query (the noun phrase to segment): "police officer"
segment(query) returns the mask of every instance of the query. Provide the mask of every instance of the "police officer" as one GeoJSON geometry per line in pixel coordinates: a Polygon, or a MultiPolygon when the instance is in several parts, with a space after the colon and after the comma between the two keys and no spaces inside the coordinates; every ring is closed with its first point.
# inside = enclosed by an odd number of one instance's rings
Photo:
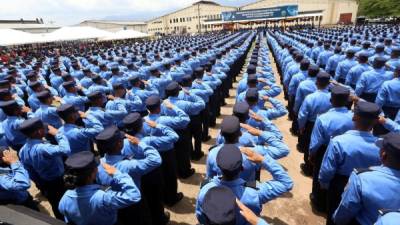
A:
{"type": "Polygon", "coordinates": [[[132,113],[125,117],[123,121],[126,132],[138,138],[142,141],[158,150],[162,160],[162,164],[160,169],[163,181],[164,195],[164,203],[169,206],[172,206],[178,203],[183,197],[183,193],[177,192],[178,186],[177,182],[176,161],[174,146],[179,137],[171,128],[148,119],[144,122],[139,113],[132,113]]]}
{"type": "MultiPolygon", "coordinates": [[[[248,148],[243,148],[240,150],[235,144],[228,144],[221,147],[217,154],[217,164],[222,173],[221,177],[215,177],[205,182],[204,182],[197,199],[196,210],[196,216],[200,222],[205,221],[202,206],[208,191],[214,187],[225,186],[232,190],[240,201],[249,208],[257,215],[261,214],[262,205],[286,192],[291,190],[293,183],[289,176],[277,162],[267,155],[263,156],[248,148]],[[241,171],[243,170],[243,155],[245,155],[247,160],[258,165],[270,172],[274,180],[274,184],[267,181],[256,185],[254,183],[250,183],[240,178],[241,171]]],[[[238,217],[235,224],[246,224],[243,217],[238,217]]]]}
{"type": "Polygon", "coordinates": [[[0,147],[0,205],[14,204],[15,205],[22,205],[30,208],[34,210],[39,211],[37,204],[33,199],[28,190],[30,187],[30,180],[28,172],[23,166],[19,159],[16,151],[10,150],[4,147],[0,147]]]}
{"type": "Polygon", "coordinates": [[[102,125],[99,120],[92,116],[86,114],[83,112],[75,110],[77,109],[72,105],[68,104],[64,104],[57,108],[57,112],[60,117],[64,122],[63,126],[59,130],[60,133],[66,136],[69,142],[71,150],[71,155],[80,151],[94,151],[93,143],[92,141],[96,135],[97,135],[104,129],[102,125]],[[77,124],[82,120],[85,126],[81,127],[77,124]]]}
{"type": "Polygon", "coordinates": [[[65,104],[70,104],[76,107],[78,110],[83,112],[86,111],[88,100],[87,96],[83,96],[78,93],[78,90],[76,84],[72,81],[68,81],[70,82],[64,82],[62,85],[66,92],[62,99],[65,104]]]}
{"type": "Polygon", "coordinates": [[[116,224],[118,220],[117,215],[117,210],[121,209],[140,201],[141,197],[140,192],[130,176],[126,173],[122,173],[114,167],[104,163],[101,165],[106,173],[111,177],[113,185],[110,189],[103,191],[101,186],[96,183],[96,178],[98,171],[98,162],[92,152],[84,151],[71,155],[66,161],[66,172],[64,176],[65,184],[71,190],[66,191],[59,204],[59,209],[67,223],[72,223],[78,225],[83,225],[96,224],[103,225],[116,224]]]}
{"type": "MultiPolygon", "coordinates": [[[[385,117],[394,120],[400,108],[400,82],[399,78],[400,74],[400,65],[395,70],[393,76],[394,78],[391,80],[385,81],[380,88],[378,94],[376,98],[375,103],[379,105],[384,113],[385,117]]],[[[376,126],[374,130],[374,135],[379,135],[388,133],[388,130],[384,129],[380,126],[376,126]]]]}
{"type": "Polygon", "coordinates": [[[325,72],[320,72],[317,76],[316,85],[318,89],[317,91],[307,96],[302,104],[298,114],[298,124],[300,133],[298,139],[298,147],[301,148],[304,153],[304,163],[300,165],[303,172],[307,175],[312,175],[312,165],[309,160],[309,148],[312,132],[317,116],[326,112],[332,107],[330,100],[331,99],[331,95],[328,89],[330,82],[330,75],[325,72]]]}
{"type": "Polygon", "coordinates": [[[314,165],[313,174],[313,188],[312,195],[315,203],[323,208],[325,199],[319,187],[318,177],[322,160],[331,138],[340,135],[353,128],[353,114],[347,107],[350,93],[349,89],[339,85],[331,87],[331,99],[332,109],[325,113],[317,117],[311,136],[311,139],[309,149],[309,161],[314,165]]]}
{"type": "Polygon", "coordinates": [[[365,169],[357,169],[351,173],[347,187],[342,196],[342,200],[339,206],[336,210],[333,216],[333,221],[337,224],[347,224],[351,223],[356,224],[372,224],[377,220],[379,215],[378,210],[383,208],[394,209],[400,208],[400,196],[397,194],[400,183],[399,179],[400,163],[400,135],[398,134],[389,133],[375,143],[380,149],[381,166],[370,167],[365,169]]]}
{"type": "Polygon", "coordinates": [[[178,83],[173,81],[166,87],[165,91],[169,101],[187,113],[190,117],[190,122],[189,126],[191,135],[194,140],[194,146],[191,150],[191,158],[194,160],[200,160],[204,155],[201,149],[202,135],[201,111],[205,108],[205,103],[200,97],[195,95],[191,95],[188,91],[185,90],[181,91],[181,88],[178,83]]]}
{"type": "Polygon", "coordinates": [[[332,220],[332,215],[339,204],[341,199],[341,195],[352,171],[356,168],[366,168],[370,166],[375,166],[380,164],[379,149],[375,144],[377,138],[373,136],[371,132],[373,127],[377,122],[380,111],[379,107],[376,104],[367,102],[359,101],[356,105],[353,119],[354,123],[354,130],[350,130],[341,135],[337,136],[331,140],[323,159],[319,173],[319,180],[321,187],[328,190],[327,196],[328,204],[328,215],[327,224],[334,224],[332,220]]]}
{"type": "Polygon", "coordinates": [[[393,77],[392,73],[385,70],[384,68],[386,60],[382,57],[377,57],[374,61],[373,66],[373,70],[362,73],[357,83],[355,91],[356,95],[365,100],[371,102],[375,102],[377,94],[384,81],[391,80],[393,77]]]}
{"type": "Polygon", "coordinates": [[[64,169],[63,158],[64,158],[71,153],[70,146],[67,138],[55,128],[47,124],[47,130],[40,118],[33,118],[25,121],[20,125],[19,130],[28,138],[19,153],[20,159],[24,166],[28,171],[30,177],[42,193],[48,200],[51,206],[55,216],[59,219],[63,218],[58,209],[58,203],[65,191],[63,179],[64,169]],[[47,133],[54,136],[58,144],[59,145],[53,145],[43,140],[46,134],[47,133]]]}
{"type": "Polygon", "coordinates": [[[345,84],[355,89],[358,81],[361,76],[361,74],[367,71],[372,70],[372,68],[368,63],[368,54],[366,53],[360,53],[358,57],[358,64],[351,68],[346,76],[346,79],[345,84]]]}
{"type": "Polygon", "coordinates": [[[24,106],[20,106],[14,99],[9,101],[1,102],[0,106],[6,116],[6,118],[2,123],[3,128],[5,133],[5,138],[8,145],[14,149],[18,151],[22,148],[26,141],[26,136],[21,133],[19,129],[20,125],[24,122],[24,117],[22,117],[24,113],[30,113],[30,108],[24,106]]]}
{"type": "MultiPolygon", "coordinates": [[[[161,165],[161,158],[156,149],[139,140],[134,137],[130,136],[126,139],[122,132],[120,132],[116,126],[110,126],[96,136],[96,141],[98,149],[105,156],[99,161],[114,166],[123,173],[129,174],[132,178],[135,184],[141,191],[142,199],[135,204],[119,210],[119,220],[124,224],[128,224],[135,219],[135,223],[143,225],[147,224],[151,224],[151,217],[144,191],[141,182],[141,178],[161,165]]],[[[102,166],[98,166],[98,180],[101,185],[108,186],[112,186],[112,177],[110,177],[102,166]]],[[[154,215],[155,220],[158,218],[154,215]]]]}
{"type": "Polygon", "coordinates": [[[164,100],[163,104],[161,104],[161,99],[157,96],[154,95],[149,97],[146,101],[146,106],[149,111],[149,115],[145,118],[156,122],[172,128],[179,135],[179,139],[175,144],[176,159],[177,163],[177,168],[178,176],[187,178],[194,174],[195,170],[191,168],[190,155],[191,141],[190,132],[188,126],[190,119],[188,115],[183,111],[174,105],[169,102],[168,100],[164,100]]]}
{"type": "Polygon", "coordinates": [[[346,52],[346,57],[343,61],[339,62],[337,67],[335,73],[334,79],[340,83],[344,84],[346,80],[346,77],[348,73],[352,67],[356,66],[357,62],[355,60],[355,54],[356,52],[352,49],[348,49],[346,52]]]}

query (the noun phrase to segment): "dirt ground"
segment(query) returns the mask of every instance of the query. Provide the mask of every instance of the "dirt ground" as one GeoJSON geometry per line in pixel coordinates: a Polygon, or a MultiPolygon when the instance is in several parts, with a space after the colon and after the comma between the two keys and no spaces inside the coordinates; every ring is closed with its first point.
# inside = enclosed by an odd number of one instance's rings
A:
{"type": "MultiPolygon", "coordinates": [[[[296,150],[297,137],[292,136],[289,131],[291,123],[286,116],[275,121],[275,123],[280,129],[284,137],[285,143],[287,143],[290,149],[290,155],[279,161],[288,172],[294,182],[294,186],[291,192],[264,205],[262,213],[262,217],[268,222],[273,225],[321,225],[325,224],[325,220],[324,216],[313,211],[309,201],[309,194],[311,191],[312,179],[303,175],[300,170],[299,166],[303,159],[303,155],[296,150]]],[[[175,206],[167,209],[171,214],[171,225],[189,225],[198,224],[194,213],[197,195],[199,191],[200,182],[205,178],[205,168],[206,154],[199,162],[192,162],[192,166],[196,169],[196,174],[188,179],[179,181],[179,191],[183,192],[185,196],[183,200],[175,206]]],[[[227,105],[221,109],[221,116],[217,120],[217,126],[210,129],[211,140],[203,144],[203,151],[207,154],[210,147],[214,145],[218,130],[223,117],[232,114],[232,108],[235,102],[236,89],[236,82],[230,92],[231,97],[226,99],[227,105]]],[[[51,210],[47,201],[40,195],[34,186],[30,190],[35,199],[41,201],[41,211],[51,215],[51,210]]],[[[272,177],[266,172],[262,170],[261,181],[269,180],[272,177]]],[[[280,101],[285,102],[282,94],[277,97],[280,101]]],[[[271,63],[276,72],[275,63],[271,63]]],[[[240,80],[240,76],[236,79],[240,80]]]]}

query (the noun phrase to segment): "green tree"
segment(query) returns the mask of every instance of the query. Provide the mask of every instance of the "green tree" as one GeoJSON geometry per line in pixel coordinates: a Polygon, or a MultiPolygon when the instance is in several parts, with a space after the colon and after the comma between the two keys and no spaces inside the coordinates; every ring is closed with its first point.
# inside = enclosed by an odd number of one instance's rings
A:
{"type": "Polygon", "coordinates": [[[400,1],[398,0],[357,0],[359,3],[359,10],[358,14],[361,16],[374,17],[381,17],[396,16],[400,16],[400,1]]]}

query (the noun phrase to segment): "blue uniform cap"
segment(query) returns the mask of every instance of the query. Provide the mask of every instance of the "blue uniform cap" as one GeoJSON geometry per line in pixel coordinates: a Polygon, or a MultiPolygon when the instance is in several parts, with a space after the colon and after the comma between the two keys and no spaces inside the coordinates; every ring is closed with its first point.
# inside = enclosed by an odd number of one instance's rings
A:
{"type": "Polygon", "coordinates": [[[221,124],[221,133],[224,134],[235,134],[239,132],[240,130],[240,124],[239,119],[235,116],[228,116],[224,118],[221,124]]]}
{"type": "Polygon", "coordinates": [[[117,126],[113,125],[106,128],[95,137],[96,142],[99,144],[107,145],[112,144],[116,141],[124,138],[124,133],[119,130],[117,126]]]}
{"type": "Polygon", "coordinates": [[[379,116],[381,112],[380,108],[377,104],[369,102],[363,101],[359,101],[356,105],[354,109],[354,113],[364,118],[375,119],[377,119],[379,116]]]}
{"type": "Polygon", "coordinates": [[[149,97],[148,97],[145,102],[147,108],[150,110],[154,108],[159,107],[161,103],[161,100],[159,96],[157,95],[153,95],[149,97]]]}
{"type": "Polygon", "coordinates": [[[197,67],[196,69],[195,67],[194,73],[196,74],[200,74],[204,73],[204,68],[202,67],[197,67]]]}
{"type": "Polygon", "coordinates": [[[119,83],[114,83],[113,86],[113,90],[125,89],[124,85],[123,84],[118,82],[119,83]]]}
{"type": "Polygon", "coordinates": [[[242,167],[242,155],[239,149],[236,145],[232,144],[224,144],[217,154],[217,164],[223,173],[227,173],[231,174],[240,171],[242,167]]]}
{"type": "Polygon", "coordinates": [[[103,97],[102,93],[100,91],[96,91],[94,92],[93,92],[87,95],[88,99],[92,101],[97,99],[103,97]]]}
{"type": "Polygon", "coordinates": [[[135,83],[139,81],[140,81],[140,79],[138,75],[134,74],[133,75],[132,74],[128,80],[132,83],[135,83]]]}
{"type": "Polygon", "coordinates": [[[204,200],[202,204],[202,210],[207,220],[207,224],[230,225],[235,225],[236,223],[236,197],[230,189],[224,186],[218,186],[212,188],[208,190],[204,197],[204,200]]]}
{"type": "Polygon", "coordinates": [[[4,109],[8,108],[9,109],[14,108],[18,108],[19,106],[15,100],[11,100],[9,101],[1,101],[0,104],[0,108],[4,109]]]}
{"type": "Polygon", "coordinates": [[[254,74],[249,74],[247,78],[247,83],[250,84],[257,84],[258,80],[257,76],[254,74]]]}
{"type": "Polygon", "coordinates": [[[236,114],[248,115],[249,111],[249,105],[245,102],[239,102],[235,104],[233,108],[233,113],[236,114]]]}
{"type": "Polygon", "coordinates": [[[331,92],[332,98],[333,96],[342,98],[346,99],[348,98],[350,94],[350,90],[347,88],[340,85],[336,85],[331,88],[331,92]]]}
{"type": "Polygon", "coordinates": [[[70,115],[69,114],[77,112],[76,108],[74,108],[76,107],[70,104],[64,104],[60,106],[59,106],[56,111],[59,116],[63,118],[66,116],[70,115]]]}
{"type": "Polygon", "coordinates": [[[9,89],[3,88],[4,89],[0,89],[0,100],[3,101],[2,99],[4,99],[6,97],[11,95],[11,93],[9,89]]]}
{"type": "Polygon", "coordinates": [[[182,77],[182,84],[187,84],[191,82],[192,81],[192,77],[190,75],[186,75],[182,77]]]}
{"type": "Polygon", "coordinates": [[[123,121],[122,121],[125,127],[128,127],[137,126],[141,125],[143,120],[140,114],[138,113],[131,113],[124,117],[123,121]]]}
{"type": "Polygon", "coordinates": [[[250,74],[255,74],[256,72],[256,66],[252,65],[249,65],[247,69],[247,73],[250,74]]]}
{"type": "Polygon", "coordinates": [[[380,137],[382,138],[380,139],[376,142],[376,144],[379,148],[383,149],[387,152],[388,152],[398,159],[400,159],[400,134],[393,133],[389,133],[380,137]]]}
{"type": "Polygon", "coordinates": [[[254,102],[258,101],[259,97],[259,96],[257,88],[249,88],[246,93],[246,100],[249,101],[254,102]]]}
{"type": "Polygon", "coordinates": [[[32,133],[34,131],[40,129],[44,127],[44,125],[40,118],[36,117],[30,119],[28,119],[21,123],[19,127],[19,131],[26,135],[28,135],[32,133]]]}
{"type": "Polygon", "coordinates": [[[43,90],[45,91],[42,91],[36,94],[36,95],[39,100],[43,100],[49,98],[53,97],[52,96],[51,93],[47,90],[43,90]]]}
{"type": "Polygon", "coordinates": [[[249,62],[249,64],[253,65],[257,65],[258,64],[258,60],[256,59],[251,59],[249,62]]]}
{"type": "Polygon", "coordinates": [[[168,92],[175,92],[181,90],[181,88],[177,82],[173,81],[171,83],[166,86],[165,91],[168,92]]]}
{"type": "Polygon", "coordinates": [[[64,89],[68,89],[72,87],[75,87],[75,82],[73,81],[69,81],[67,82],[63,82],[62,87],[63,85],[64,89]]]}
{"type": "Polygon", "coordinates": [[[94,82],[98,82],[102,80],[102,77],[100,75],[96,74],[95,73],[92,77],[92,81],[94,82]]]}
{"type": "Polygon", "coordinates": [[[322,82],[324,82],[325,83],[330,81],[331,75],[323,71],[322,71],[318,73],[317,76],[317,81],[322,82]]]}
{"type": "Polygon", "coordinates": [[[1,80],[0,82],[0,86],[5,86],[10,84],[11,83],[7,80],[1,80]]]}
{"type": "Polygon", "coordinates": [[[92,169],[98,166],[98,162],[95,157],[93,153],[89,151],[82,151],[69,156],[65,162],[65,164],[68,170],[83,170],[92,169]]]}

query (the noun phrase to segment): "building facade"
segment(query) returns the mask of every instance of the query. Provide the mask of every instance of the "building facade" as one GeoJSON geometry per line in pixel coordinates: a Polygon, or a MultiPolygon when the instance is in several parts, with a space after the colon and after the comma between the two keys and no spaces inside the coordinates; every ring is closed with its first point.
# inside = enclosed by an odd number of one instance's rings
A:
{"type": "MultiPolygon", "coordinates": [[[[316,24],[327,25],[342,23],[347,24],[355,22],[358,10],[358,5],[356,0],[259,0],[243,6],[233,7],[220,5],[212,1],[200,1],[190,6],[163,16],[151,20],[147,22],[147,27],[148,33],[152,35],[157,34],[174,34],[195,33],[218,30],[222,29],[229,26],[229,24],[224,24],[221,17],[221,13],[226,11],[245,10],[268,8],[280,6],[297,4],[299,8],[299,15],[315,15],[315,20],[316,24]]],[[[245,27],[248,25],[240,25],[237,27],[245,27]]]]}
{"type": "Polygon", "coordinates": [[[113,32],[115,32],[121,30],[133,30],[138,31],[143,33],[147,33],[147,25],[145,22],[127,21],[121,21],[101,20],[87,20],[82,22],[78,25],[83,26],[89,26],[108,31],[113,32]]]}
{"type": "Polygon", "coordinates": [[[32,20],[26,20],[22,19],[18,20],[0,20],[0,29],[13,29],[31,33],[49,33],[61,27],[56,25],[50,24],[45,24],[42,19],[36,18],[38,19],[32,20]]]}
{"type": "Polygon", "coordinates": [[[175,34],[196,33],[205,32],[213,30],[219,30],[223,27],[213,27],[209,24],[205,24],[206,21],[215,20],[221,20],[221,13],[225,11],[229,11],[238,10],[235,7],[223,6],[211,1],[199,1],[190,6],[174,12],[151,20],[147,22],[147,27],[148,33],[152,35],[157,34],[175,34]]]}
{"type": "MultiPolygon", "coordinates": [[[[329,25],[341,23],[346,23],[355,22],[357,15],[358,9],[358,5],[356,0],[261,0],[256,2],[240,7],[240,10],[244,10],[266,8],[274,7],[278,6],[287,5],[297,4],[299,8],[299,14],[302,14],[312,12],[320,12],[322,15],[321,21],[321,25],[329,25]]],[[[315,18],[319,20],[321,18],[315,18]]]]}

